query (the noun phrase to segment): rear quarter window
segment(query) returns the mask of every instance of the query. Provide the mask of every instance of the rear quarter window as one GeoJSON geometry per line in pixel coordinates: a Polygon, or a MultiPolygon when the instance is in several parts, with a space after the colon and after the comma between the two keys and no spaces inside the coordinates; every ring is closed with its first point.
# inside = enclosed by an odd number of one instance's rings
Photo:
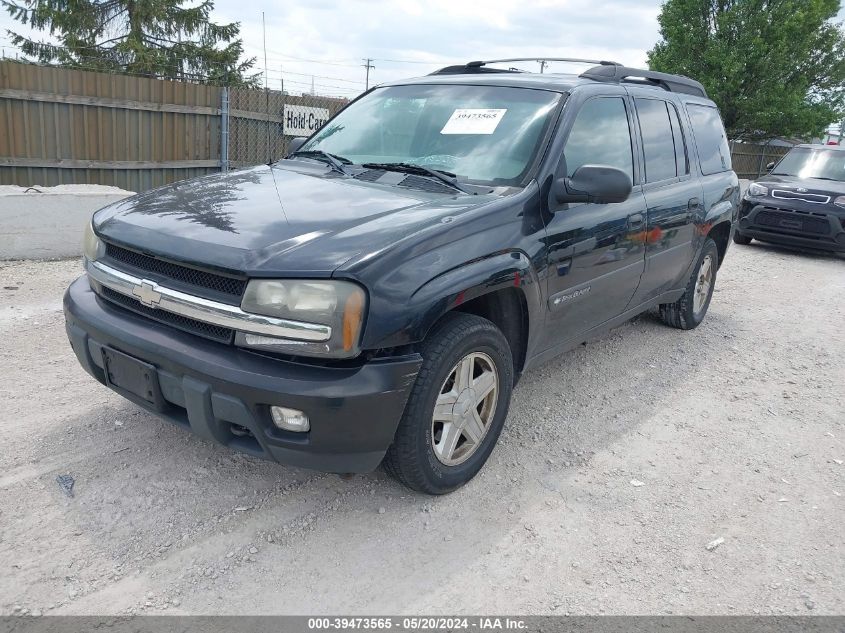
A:
{"type": "Polygon", "coordinates": [[[697,104],[687,104],[686,107],[690,117],[693,133],[698,151],[701,170],[703,174],[707,175],[727,171],[732,168],[730,150],[723,125],[718,111],[715,107],[697,104]]]}

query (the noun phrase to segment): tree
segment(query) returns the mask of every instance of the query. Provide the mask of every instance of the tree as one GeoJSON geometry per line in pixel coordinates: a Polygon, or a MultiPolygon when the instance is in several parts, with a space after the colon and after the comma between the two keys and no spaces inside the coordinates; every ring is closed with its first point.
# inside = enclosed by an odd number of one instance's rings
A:
{"type": "Polygon", "coordinates": [[[659,17],[661,39],[648,54],[649,64],[653,70],[687,75],[700,81],[720,108],[729,136],[738,139],[819,136],[827,125],[841,117],[845,103],[845,34],[840,25],[832,22],[840,9],[841,0],[666,0],[659,17]]]}
{"type": "Polygon", "coordinates": [[[0,0],[3,6],[14,19],[34,29],[47,31],[58,43],[38,41],[7,30],[12,41],[26,55],[41,63],[57,63],[63,66],[98,71],[136,73],[155,77],[228,84],[255,84],[257,77],[245,75],[255,63],[255,58],[240,61],[243,51],[242,40],[238,38],[240,23],[216,24],[208,19],[214,5],[212,0],[205,0],[196,6],[184,7],[186,0],[0,0]]]}

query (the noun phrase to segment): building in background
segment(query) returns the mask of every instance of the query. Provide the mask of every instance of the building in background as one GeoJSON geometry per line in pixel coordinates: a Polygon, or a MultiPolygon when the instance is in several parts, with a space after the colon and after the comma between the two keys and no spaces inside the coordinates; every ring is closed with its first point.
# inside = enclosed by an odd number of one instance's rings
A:
{"type": "Polygon", "coordinates": [[[826,144],[841,144],[845,143],[845,120],[837,124],[833,124],[827,129],[822,141],[826,144]]]}

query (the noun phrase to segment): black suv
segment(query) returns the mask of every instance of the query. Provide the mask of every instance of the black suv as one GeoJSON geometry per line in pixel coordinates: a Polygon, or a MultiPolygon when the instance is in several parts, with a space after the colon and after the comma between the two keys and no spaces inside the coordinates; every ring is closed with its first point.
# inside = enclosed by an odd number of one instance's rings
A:
{"type": "Polygon", "coordinates": [[[336,472],[366,472],[382,463],[398,480],[417,490],[439,495],[472,479],[492,452],[507,415],[513,385],[523,372],[652,307],[673,327],[691,330],[703,320],[731,237],[740,195],[719,113],[698,81],[601,62],[580,75],[535,74],[496,69],[486,62],[474,62],[368,90],[308,139],[297,139],[289,157],[273,164],[174,184],[129,198],[96,212],[85,236],[85,275],[71,285],[63,300],[69,339],[82,366],[95,378],[127,398],[214,442],[279,462],[336,472]]]}
{"type": "Polygon", "coordinates": [[[738,229],[733,236],[736,243],[748,245],[752,239],[790,246],[845,253],[845,146],[805,145],[794,146],[776,165],[769,164],[770,173],[750,185],[741,204],[738,229]]]}

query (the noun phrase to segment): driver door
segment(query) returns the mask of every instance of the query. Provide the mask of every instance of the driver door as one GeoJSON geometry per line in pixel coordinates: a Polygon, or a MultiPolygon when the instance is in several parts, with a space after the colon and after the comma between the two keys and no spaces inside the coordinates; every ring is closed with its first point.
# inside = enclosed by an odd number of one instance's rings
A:
{"type": "MultiPolygon", "coordinates": [[[[546,348],[564,344],[624,312],[638,287],[645,266],[645,237],[646,205],[641,186],[634,185],[631,195],[625,202],[608,204],[574,203],[556,209],[547,226],[548,262],[546,348]]],[[[634,160],[633,112],[626,94],[589,96],[580,106],[563,148],[566,175],[571,176],[578,167],[587,164],[611,165],[630,175],[633,184],[638,182],[638,166],[634,160]]]]}

